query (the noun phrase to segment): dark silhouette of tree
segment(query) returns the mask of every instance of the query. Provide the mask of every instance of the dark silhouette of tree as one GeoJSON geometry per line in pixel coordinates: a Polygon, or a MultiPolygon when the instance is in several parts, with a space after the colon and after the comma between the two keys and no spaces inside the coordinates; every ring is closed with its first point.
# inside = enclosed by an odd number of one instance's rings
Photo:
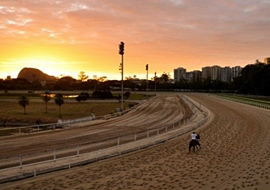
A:
{"type": "Polygon", "coordinates": [[[23,107],[24,110],[24,114],[26,114],[26,106],[29,105],[29,101],[27,97],[25,96],[21,96],[19,99],[18,104],[23,107]]]}
{"type": "Polygon", "coordinates": [[[61,78],[55,83],[54,88],[56,90],[72,90],[76,89],[77,80],[69,76],[66,76],[61,78]]]}
{"type": "Polygon", "coordinates": [[[259,71],[257,75],[254,79],[255,80],[254,82],[256,86],[256,90],[259,95],[263,95],[268,96],[270,95],[270,65],[266,65],[262,68],[263,69],[259,71]]]}
{"type": "Polygon", "coordinates": [[[96,98],[105,99],[112,99],[113,97],[112,93],[110,92],[112,91],[106,90],[97,90],[92,93],[92,97],[96,98]]]}
{"type": "Polygon", "coordinates": [[[54,100],[55,102],[59,107],[59,118],[61,118],[62,117],[61,112],[61,107],[64,103],[63,95],[59,93],[58,92],[55,96],[54,100]]]}
{"type": "Polygon", "coordinates": [[[162,82],[163,83],[167,83],[169,81],[170,77],[169,72],[168,74],[164,72],[161,76],[160,78],[162,82]]]}
{"type": "Polygon", "coordinates": [[[123,94],[125,99],[128,99],[130,96],[130,92],[126,92],[123,94]]]}
{"type": "Polygon", "coordinates": [[[251,94],[258,95],[259,93],[259,89],[261,84],[261,78],[260,74],[263,69],[265,65],[264,63],[256,62],[255,64],[251,64],[246,66],[242,69],[241,76],[236,80],[239,86],[238,87],[240,93],[245,94],[251,94]]]}
{"type": "Polygon", "coordinates": [[[50,93],[46,91],[44,94],[44,96],[42,98],[45,103],[45,113],[47,113],[47,105],[50,100],[51,100],[50,93]]]}
{"type": "Polygon", "coordinates": [[[90,97],[89,93],[85,92],[80,93],[76,98],[76,101],[80,102],[81,101],[85,101],[89,99],[90,97]]]}
{"type": "Polygon", "coordinates": [[[78,76],[79,80],[83,82],[86,81],[88,80],[86,79],[90,78],[86,75],[85,74],[84,70],[83,72],[82,70],[78,76]]]}

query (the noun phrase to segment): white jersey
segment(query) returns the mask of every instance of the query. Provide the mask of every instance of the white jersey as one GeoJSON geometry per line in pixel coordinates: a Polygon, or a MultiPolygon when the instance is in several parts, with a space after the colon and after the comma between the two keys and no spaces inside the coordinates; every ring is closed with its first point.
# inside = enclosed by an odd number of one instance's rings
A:
{"type": "Polygon", "coordinates": [[[191,135],[191,139],[194,140],[196,140],[196,137],[197,135],[193,133],[191,135]]]}

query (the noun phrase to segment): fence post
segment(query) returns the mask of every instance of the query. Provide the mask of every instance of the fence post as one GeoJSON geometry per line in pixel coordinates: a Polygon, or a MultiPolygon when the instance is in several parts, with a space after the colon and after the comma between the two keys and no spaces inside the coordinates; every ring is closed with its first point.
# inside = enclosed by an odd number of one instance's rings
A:
{"type": "Polygon", "coordinates": [[[138,140],[137,139],[137,134],[135,133],[134,137],[134,141],[138,140]]]}
{"type": "Polygon", "coordinates": [[[22,168],[22,163],[23,165],[22,156],[19,157],[20,165],[21,170],[22,168]]]}
{"type": "Polygon", "coordinates": [[[118,137],[117,142],[118,147],[120,144],[120,137],[118,137]]]}
{"type": "Polygon", "coordinates": [[[79,146],[77,146],[77,155],[78,157],[80,153],[79,146]]]}
{"type": "Polygon", "coordinates": [[[54,154],[53,152],[54,156],[54,160],[56,160],[56,150],[54,148],[54,154]]]}

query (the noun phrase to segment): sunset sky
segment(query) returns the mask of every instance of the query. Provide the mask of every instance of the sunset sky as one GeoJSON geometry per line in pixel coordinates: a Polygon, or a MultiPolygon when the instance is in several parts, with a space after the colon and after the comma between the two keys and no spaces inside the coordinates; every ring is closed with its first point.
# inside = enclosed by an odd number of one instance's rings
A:
{"type": "Polygon", "coordinates": [[[262,60],[270,55],[270,47],[269,43],[270,33],[270,0],[264,0],[123,0],[0,0],[0,78],[5,78],[9,75],[13,78],[17,78],[19,71],[25,67],[37,68],[46,73],[58,77],[62,75],[68,75],[77,79],[81,70],[92,79],[95,74],[99,77],[106,76],[110,79],[121,79],[119,68],[121,58],[118,53],[120,41],[125,42],[124,67],[124,77],[136,75],[140,79],[146,79],[145,65],[149,63],[149,79],[153,77],[156,71],[158,77],[164,72],[169,73],[173,76],[173,68],[184,67],[188,71],[199,70],[203,67],[216,65],[225,66],[243,66],[255,63],[256,59],[262,60]]]}

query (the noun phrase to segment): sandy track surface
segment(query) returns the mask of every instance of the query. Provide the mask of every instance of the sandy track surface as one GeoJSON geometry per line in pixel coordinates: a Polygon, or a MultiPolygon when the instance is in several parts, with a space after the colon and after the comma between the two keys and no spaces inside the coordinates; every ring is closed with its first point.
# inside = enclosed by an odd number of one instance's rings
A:
{"type": "Polygon", "coordinates": [[[188,116],[191,111],[186,105],[181,103],[181,98],[178,96],[168,96],[162,95],[151,99],[147,102],[140,105],[133,110],[122,116],[105,121],[94,121],[85,126],[74,127],[63,130],[59,130],[48,132],[43,132],[39,133],[5,137],[0,139],[0,158],[11,157],[22,155],[30,154],[47,150],[59,149],[79,145],[100,141],[103,139],[116,138],[125,134],[133,134],[151,129],[168,125],[188,116]]]}
{"type": "Polygon", "coordinates": [[[270,111],[263,109],[224,100],[211,96],[199,94],[189,94],[190,97],[199,102],[200,102],[212,112],[212,117],[210,121],[196,131],[200,133],[202,146],[201,150],[195,153],[188,153],[187,146],[190,136],[189,134],[179,137],[160,145],[155,146],[146,150],[109,160],[102,161],[84,166],[67,170],[44,175],[8,184],[3,184],[1,189],[112,189],[201,189],[261,189],[266,190],[270,188],[270,111]]]}

